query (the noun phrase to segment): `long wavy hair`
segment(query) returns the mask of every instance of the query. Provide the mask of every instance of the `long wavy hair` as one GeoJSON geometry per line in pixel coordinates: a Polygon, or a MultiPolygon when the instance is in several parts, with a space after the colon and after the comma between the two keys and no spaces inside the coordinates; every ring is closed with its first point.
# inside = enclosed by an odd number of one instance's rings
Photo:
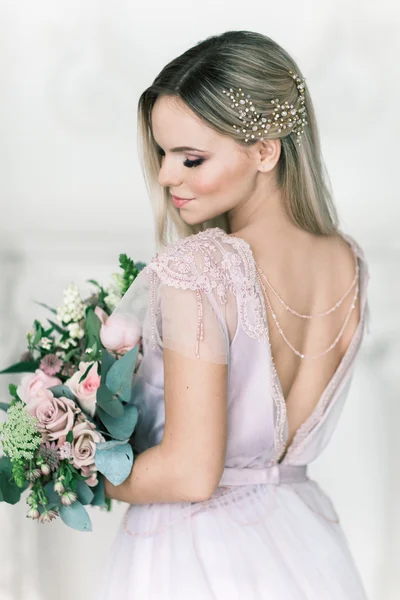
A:
{"type": "MultiPolygon", "coordinates": [[[[189,49],[166,65],[157,76],[152,84],[141,94],[138,104],[138,142],[141,162],[147,188],[152,202],[156,225],[156,243],[163,247],[176,237],[184,237],[210,227],[218,226],[231,234],[226,213],[206,222],[192,226],[185,223],[181,218],[178,210],[173,204],[168,190],[158,184],[158,175],[161,165],[161,159],[152,132],[152,109],[157,99],[162,96],[178,97],[211,128],[236,140],[238,144],[247,147],[258,140],[245,141],[238,131],[232,127],[237,115],[222,93],[222,89],[241,88],[250,94],[256,111],[269,118],[273,118],[270,98],[277,98],[282,102],[287,101],[295,106],[298,101],[298,90],[289,70],[303,78],[301,71],[291,56],[277,43],[265,35],[249,31],[229,31],[222,34],[209,37],[189,49]]],[[[332,197],[330,182],[322,157],[319,136],[314,109],[307,85],[304,93],[307,122],[299,145],[290,130],[264,132],[264,139],[281,139],[281,152],[277,166],[277,180],[289,217],[301,228],[318,235],[332,235],[338,231],[338,216],[332,197]]]]}

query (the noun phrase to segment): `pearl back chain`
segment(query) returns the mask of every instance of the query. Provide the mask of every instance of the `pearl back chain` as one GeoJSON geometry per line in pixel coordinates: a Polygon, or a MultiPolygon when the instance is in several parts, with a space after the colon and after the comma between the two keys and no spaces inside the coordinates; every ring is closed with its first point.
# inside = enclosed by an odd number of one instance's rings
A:
{"type": "MultiPolygon", "coordinates": [[[[351,314],[355,307],[359,291],[358,275],[359,269],[356,255],[355,254],[356,266],[356,277],[355,275],[356,285],[352,302],[340,331],[330,346],[320,353],[313,355],[306,355],[297,350],[290,342],[283,331],[281,326],[273,309],[265,286],[263,282],[264,274],[258,264],[255,263],[258,279],[264,293],[265,300],[280,334],[286,343],[296,355],[303,359],[317,359],[323,356],[333,349],[338,343],[344,332],[351,315],[351,314]]],[[[315,315],[302,315],[293,310],[280,299],[285,308],[295,315],[305,318],[312,318],[318,316],[325,316],[338,308],[344,299],[348,295],[354,284],[353,283],[343,298],[330,309],[324,313],[319,313],[315,315]]]]}

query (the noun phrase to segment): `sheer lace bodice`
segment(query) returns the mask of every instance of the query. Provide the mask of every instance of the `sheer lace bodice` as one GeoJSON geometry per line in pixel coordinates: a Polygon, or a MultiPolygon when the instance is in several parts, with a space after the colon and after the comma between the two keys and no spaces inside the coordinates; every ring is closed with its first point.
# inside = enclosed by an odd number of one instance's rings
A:
{"type": "MultiPolygon", "coordinates": [[[[262,467],[280,463],[296,465],[306,465],[318,456],[330,439],[342,408],[351,377],[354,362],[364,331],[367,302],[366,289],[369,276],[362,250],[351,237],[342,234],[358,258],[360,294],[360,321],[350,344],[337,369],[321,395],[312,413],[298,429],[287,451],[288,427],[285,400],[274,363],[270,344],[266,309],[261,287],[257,281],[255,261],[250,245],[244,240],[215,227],[177,241],[155,256],[135,281],[118,310],[130,314],[135,314],[142,322],[145,352],[144,359],[136,377],[136,392],[145,386],[152,386],[152,402],[146,395],[146,402],[141,403],[141,427],[137,427],[136,442],[142,449],[160,441],[163,433],[163,378],[162,349],[167,346],[198,359],[227,363],[229,368],[228,406],[229,412],[229,435],[226,458],[226,467],[262,467]],[[139,311],[134,301],[139,297],[144,308],[139,311]]],[[[140,405],[141,394],[137,393],[137,401],[140,405]]]]}

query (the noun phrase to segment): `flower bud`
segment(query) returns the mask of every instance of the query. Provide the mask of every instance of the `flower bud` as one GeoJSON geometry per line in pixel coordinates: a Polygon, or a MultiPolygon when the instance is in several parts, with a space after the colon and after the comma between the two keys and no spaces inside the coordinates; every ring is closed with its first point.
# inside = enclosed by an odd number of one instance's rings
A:
{"type": "Polygon", "coordinates": [[[65,489],[61,481],[59,480],[57,480],[54,485],[54,490],[57,494],[61,495],[65,490],[65,489]]]}
{"type": "Polygon", "coordinates": [[[40,515],[39,511],[35,508],[31,507],[26,516],[28,518],[34,519],[38,519],[40,515]]]}
{"type": "Polygon", "coordinates": [[[49,465],[47,464],[42,464],[41,467],[41,471],[43,475],[47,475],[49,474],[51,470],[49,465]]]}
{"type": "Polygon", "coordinates": [[[58,517],[58,512],[54,510],[45,510],[39,518],[40,522],[43,523],[50,522],[57,517],[58,517]]]}
{"type": "Polygon", "coordinates": [[[33,469],[32,471],[27,471],[25,474],[25,476],[27,480],[32,482],[36,480],[41,475],[41,471],[37,469],[33,469]]]}
{"type": "Polygon", "coordinates": [[[69,491],[62,493],[61,500],[62,504],[66,506],[70,506],[72,503],[76,501],[77,497],[77,496],[74,492],[70,491],[69,491]]]}

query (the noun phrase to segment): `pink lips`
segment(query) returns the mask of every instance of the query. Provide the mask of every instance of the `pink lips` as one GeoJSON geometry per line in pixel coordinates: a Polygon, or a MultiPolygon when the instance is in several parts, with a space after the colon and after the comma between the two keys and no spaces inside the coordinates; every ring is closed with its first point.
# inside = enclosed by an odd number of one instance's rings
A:
{"type": "Polygon", "coordinates": [[[194,199],[187,199],[181,198],[171,195],[172,199],[173,202],[176,207],[180,208],[182,207],[192,200],[194,199]]]}

